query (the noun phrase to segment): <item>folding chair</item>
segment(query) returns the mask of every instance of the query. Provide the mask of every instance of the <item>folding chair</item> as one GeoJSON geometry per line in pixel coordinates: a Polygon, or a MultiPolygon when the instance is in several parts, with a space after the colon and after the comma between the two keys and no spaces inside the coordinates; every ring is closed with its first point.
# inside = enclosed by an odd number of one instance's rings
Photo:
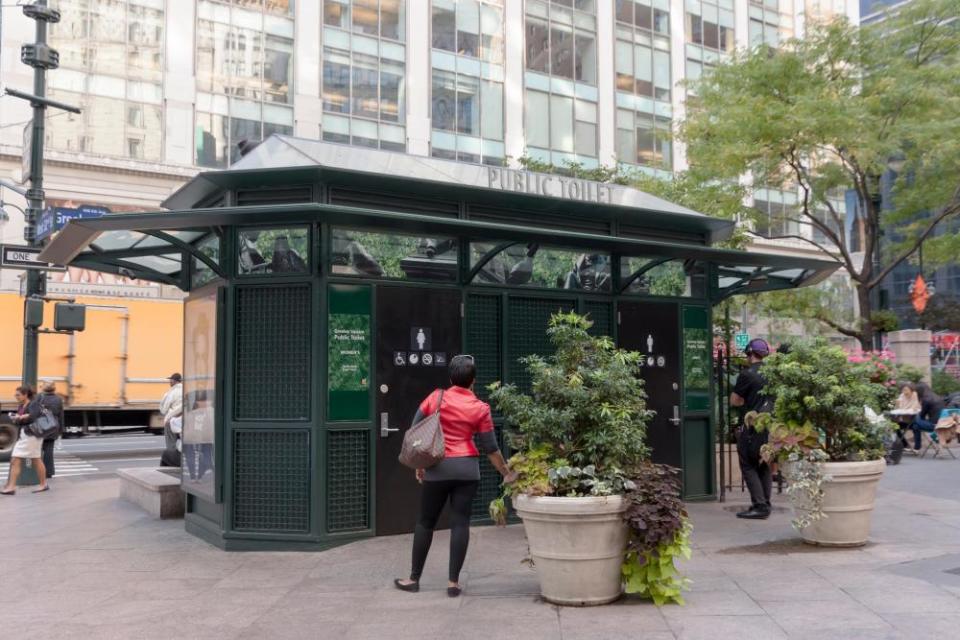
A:
{"type": "Polygon", "coordinates": [[[920,457],[924,457],[930,448],[934,449],[934,458],[938,457],[941,451],[946,451],[952,458],[956,459],[956,456],[949,446],[950,441],[957,436],[958,424],[960,421],[960,412],[950,409],[945,409],[941,414],[940,418],[935,426],[933,434],[929,432],[921,432],[921,438],[926,440],[926,446],[923,450],[920,457]],[[932,437],[935,433],[936,438],[932,437]]]}

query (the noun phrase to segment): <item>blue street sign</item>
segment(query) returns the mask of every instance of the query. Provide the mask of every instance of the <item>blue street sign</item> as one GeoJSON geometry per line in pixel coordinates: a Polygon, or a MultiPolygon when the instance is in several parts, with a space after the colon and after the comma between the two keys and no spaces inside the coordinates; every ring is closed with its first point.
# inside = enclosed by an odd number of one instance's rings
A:
{"type": "Polygon", "coordinates": [[[49,207],[45,209],[38,220],[37,229],[37,239],[44,239],[63,228],[71,219],[96,218],[110,213],[109,208],[93,205],[81,205],[75,208],[61,207],[49,207]]]}

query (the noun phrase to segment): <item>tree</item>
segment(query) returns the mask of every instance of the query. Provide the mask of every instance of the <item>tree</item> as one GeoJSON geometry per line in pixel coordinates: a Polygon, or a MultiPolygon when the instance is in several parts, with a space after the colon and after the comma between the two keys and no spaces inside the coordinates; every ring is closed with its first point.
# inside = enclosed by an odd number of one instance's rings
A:
{"type": "Polygon", "coordinates": [[[801,197],[792,221],[814,228],[823,241],[806,238],[848,271],[855,287],[860,319],[856,324],[833,320],[833,328],[870,346],[877,327],[887,319],[871,313],[871,293],[897,265],[910,258],[924,241],[932,253],[954,256],[960,243],[957,233],[930,239],[935,228],[960,214],[960,52],[960,31],[954,21],[960,13],[960,0],[917,0],[881,22],[860,29],[843,19],[813,27],[805,39],[791,41],[778,50],[763,46],[737,53],[689,86],[695,97],[687,101],[688,112],[677,133],[687,146],[692,175],[703,184],[734,181],[747,174],[755,187],[797,188],[801,197]],[[847,235],[844,216],[834,204],[837,193],[852,191],[862,218],[860,256],[855,253],[847,235]],[[877,197],[880,177],[896,170],[891,199],[881,207],[877,197]],[[884,229],[897,229],[897,242],[891,243],[880,261],[874,261],[884,229]]]}

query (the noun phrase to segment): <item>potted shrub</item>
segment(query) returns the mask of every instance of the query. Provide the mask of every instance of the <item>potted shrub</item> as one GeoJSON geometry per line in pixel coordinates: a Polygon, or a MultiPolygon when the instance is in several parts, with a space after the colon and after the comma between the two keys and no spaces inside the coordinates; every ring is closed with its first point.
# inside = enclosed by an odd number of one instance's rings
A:
{"type": "Polygon", "coordinates": [[[852,361],[843,349],[820,340],[796,343],[788,354],[777,354],[765,360],[762,372],[767,381],[766,393],[776,399],[773,413],[748,417],[756,420],[757,428],[769,430],[769,440],[762,451],[765,460],[782,462],[795,515],[794,525],[808,543],[832,546],[859,546],[868,540],[877,484],[885,469],[884,440],[891,432],[889,421],[868,418],[867,408],[880,415],[887,408],[892,389],[893,369],[880,368],[876,359],[852,361]]]}
{"type": "MultiPolygon", "coordinates": [[[[582,315],[560,313],[551,318],[547,332],[557,352],[548,358],[533,356],[523,359],[532,379],[532,392],[526,395],[512,385],[491,385],[491,399],[507,420],[514,455],[509,462],[520,477],[506,492],[523,523],[544,599],[562,605],[599,605],[619,599],[625,580],[628,591],[642,593],[658,602],[680,601],[684,582],[675,569],[674,558],[690,553],[687,543],[690,527],[680,499],[677,473],[649,463],[645,435],[650,416],[640,375],[641,354],[617,349],[609,338],[589,336],[590,321],[582,315]]],[[[505,521],[506,507],[503,497],[491,503],[491,515],[499,522],[505,521]]]]}

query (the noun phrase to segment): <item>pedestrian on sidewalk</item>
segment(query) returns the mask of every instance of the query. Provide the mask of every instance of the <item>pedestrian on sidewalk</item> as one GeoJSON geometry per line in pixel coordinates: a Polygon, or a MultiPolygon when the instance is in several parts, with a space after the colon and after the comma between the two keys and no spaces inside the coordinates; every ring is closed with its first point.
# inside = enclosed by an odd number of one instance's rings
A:
{"type": "Polygon", "coordinates": [[[762,361],[770,354],[770,347],[764,339],[754,339],[749,342],[745,350],[748,359],[749,367],[738,375],[730,400],[731,406],[742,408],[741,426],[737,439],[737,447],[741,473],[751,497],[751,508],[737,513],[737,517],[749,519],[767,519],[771,511],[772,471],[768,463],[762,460],[760,453],[762,447],[767,441],[769,435],[766,431],[758,432],[752,423],[747,424],[746,415],[754,411],[760,413],[773,411],[773,399],[764,395],[763,390],[766,385],[766,381],[761,372],[762,361]]]}
{"type": "Polygon", "coordinates": [[[64,411],[63,399],[56,392],[56,383],[48,380],[41,384],[42,393],[38,397],[39,404],[48,410],[57,422],[58,426],[57,432],[43,440],[42,451],[42,458],[48,480],[55,475],[54,451],[58,438],[65,432],[64,411]]]}
{"type": "Polygon", "coordinates": [[[473,355],[458,355],[450,360],[449,371],[451,385],[447,390],[435,390],[420,405],[413,420],[413,425],[437,411],[439,402],[440,424],[445,444],[445,458],[431,468],[416,470],[415,477],[422,486],[420,512],[413,539],[412,566],[409,579],[397,579],[393,582],[398,589],[410,592],[419,592],[419,582],[432,541],[435,527],[445,505],[450,504],[450,550],[447,595],[456,598],[461,592],[459,577],[466,555],[470,537],[469,527],[471,508],[480,481],[479,458],[481,450],[507,483],[516,481],[516,473],[511,471],[498,448],[489,404],[481,401],[473,393],[476,371],[473,355]],[[476,434],[479,450],[473,442],[476,434]]]}
{"type": "Polygon", "coordinates": [[[28,386],[19,386],[15,392],[15,398],[18,404],[17,412],[9,414],[11,419],[20,429],[19,436],[12,453],[7,482],[0,495],[14,495],[16,491],[16,483],[23,467],[23,460],[30,459],[39,479],[39,488],[32,492],[37,493],[49,490],[46,480],[45,468],[42,459],[42,440],[28,433],[25,427],[39,418],[41,414],[41,406],[32,388],[28,386]]]}
{"type": "Polygon", "coordinates": [[[161,466],[170,466],[179,467],[181,463],[181,455],[178,445],[180,431],[174,432],[172,422],[176,418],[181,418],[183,411],[183,394],[182,377],[180,373],[173,373],[168,379],[170,387],[161,399],[159,410],[163,417],[163,424],[165,440],[165,449],[161,457],[161,466]]]}

